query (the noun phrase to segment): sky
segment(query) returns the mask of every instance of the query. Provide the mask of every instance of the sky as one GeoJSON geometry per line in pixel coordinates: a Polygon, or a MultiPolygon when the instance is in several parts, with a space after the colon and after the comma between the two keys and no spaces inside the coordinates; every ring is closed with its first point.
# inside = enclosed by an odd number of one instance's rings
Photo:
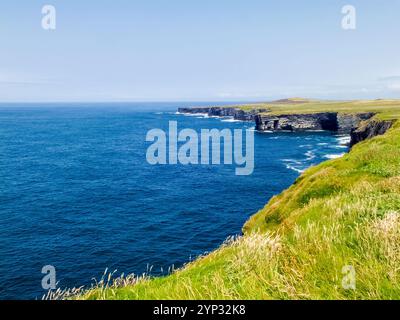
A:
{"type": "Polygon", "coordinates": [[[347,0],[343,1],[297,0],[106,0],[1,0],[0,8],[0,102],[153,101],[261,101],[291,97],[302,97],[328,99],[353,99],[400,98],[400,0],[347,0]],[[345,4],[356,7],[356,30],[342,29],[342,8],[345,4]],[[43,5],[53,5],[56,9],[56,30],[42,29],[43,5]]]}

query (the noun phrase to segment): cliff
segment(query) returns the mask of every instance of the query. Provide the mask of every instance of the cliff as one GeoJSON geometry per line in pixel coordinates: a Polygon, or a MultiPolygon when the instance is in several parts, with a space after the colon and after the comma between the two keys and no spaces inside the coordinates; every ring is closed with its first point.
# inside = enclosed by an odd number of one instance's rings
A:
{"type": "Polygon", "coordinates": [[[350,147],[360,142],[385,133],[393,124],[394,120],[386,120],[388,121],[374,119],[375,113],[363,113],[347,114],[326,112],[328,113],[300,114],[279,115],[273,116],[258,114],[255,119],[256,123],[256,130],[260,131],[264,131],[268,130],[273,131],[312,131],[323,130],[335,132],[342,134],[350,134],[351,138],[350,147]]]}
{"type": "Polygon", "coordinates": [[[259,114],[263,112],[268,112],[268,109],[254,109],[244,110],[240,108],[232,107],[192,107],[188,108],[179,108],[178,111],[179,113],[188,114],[206,114],[212,117],[231,117],[236,120],[245,121],[255,121],[255,117],[259,114]]]}
{"type": "Polygon", "coordinates": [[[277,115],[260,114],[255,117],[256,124],[256,130],[261,131],[295,131],[326,130],[345,134],[349,134],[360,125],[360,123],[371,118],[376,114],[372,113],[345,114],[329,112],[322,113],[298,114],[277,115]]]}
{"type": "Polygon", "coordinates": [[[387,121],[373,119],[363,123],[356,129],[351,132],[351,140],[350,145],[351,147],[358,143],[376,136],[382,135],[386,133],[394,124],[394,120],[385,120],[387,121]]]}
{"type": "Polygon", "coordinates": [[[216,117],[231,117],[237,120],[246,121],[255,121],[257,131],[289,131],[293,132],[304,131],[331,131],[340,134],[351,134],[351,141],[350,145],[352,146],[359,142],[385,133],[391,126],[394,121],[379,121],[373,119],[376,113],[372,112],[350,113],[331,112],[309,113],[287,114],[270,114],[269,109],[255,109],[245,110],[235,107],[193,107],[189,108],[179,108],[178,111],[185,114],[205,114],[216,117]]]}

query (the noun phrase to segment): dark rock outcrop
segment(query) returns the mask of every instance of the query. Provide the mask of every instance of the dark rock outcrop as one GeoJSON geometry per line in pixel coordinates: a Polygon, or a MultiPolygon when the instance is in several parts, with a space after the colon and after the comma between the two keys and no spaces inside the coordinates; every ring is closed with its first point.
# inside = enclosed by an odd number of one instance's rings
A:
{"type": "Polygon", "coordinates": [[[374,119],[363,123],[356,129],[351,132],[351,140],[350,145],[351,147],[358,143],[368,139],[370,139],[376,136],[385,134],[393,125],[394,121],[390,120],[386,121],[382,121],[374,119]]]}
{"type": "Polygon", "coordinates": [[[219,117],[231,117],[236,120],[247,121],[254,121],[257,115],[263,112],[268,112],[268,109],[253,109],[248,111],[243,110],[239,108],[231,107],[204,107],[206,108],[198,107],[191,107],[189,108],[178,108],[178,112],[186,114],[207,114],[208,116],[219,117]]]}
{"type": "Polygon", "coordinates": [[[338,113],[337,115],[338,133],[344,134],[348,134],[359,127],[362,122],[370,119],[374,117],[376,113],[364,113],[350,114],[346,114],[338,113]]]}
{"type": "Polygon", "coordinates": [[[278,115],[258,115],[256,118],[256,129],[259,131],[295,131],[318,130],[328,130],[337,131],[337,117],[335,113],[319,113],[317,114],[300,114],[278,115]]]}
{"type": "Polygon", "coordinates": [[[208,114],[210,109],[209,107],[189,107],[185,108],[179,108],[178,111],[179,113],[188,114],[208,114]]]}
{"type": "Polygon", "coordinates": [[[290,131],[294,132],[303,131],[317,131],[322,130],[330,131],[342,134],[350,134],[351,138],[350,147],[358,143],[367,139],[383,134],[392,127],[394,121],[381,121],[374,119],[375,113],[348,113],[328,112],[304,114],[297,114],[275,115],[268,114],[269,110],[263,109],[255,109],[247,111],[234,107],[191,107],[189,108],[179,108],[179,113],[194,114],[207,114],[208,116],[223,117],[232,117],[233,119],[245,121],[255,121],[257,131],[290,131]]]}
{"type": "Polygon", "coordinates": [[[256,130],[261,131],[307,131],[326,130],[345,134],[349,134],[365,120],[369,119],[375,115],[372,113],[350,114],[343,114],[332,112],[323,112],[325,113],[302,114],[275,115],[261,114],[256,117],[256,130]]]}

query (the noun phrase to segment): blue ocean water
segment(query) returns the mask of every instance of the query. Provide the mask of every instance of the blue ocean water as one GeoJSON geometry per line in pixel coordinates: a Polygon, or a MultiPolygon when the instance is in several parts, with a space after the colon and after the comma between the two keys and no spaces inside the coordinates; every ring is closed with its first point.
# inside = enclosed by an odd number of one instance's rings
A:
{"type": "Polygon", "coordinates": [[[176,114],[177,107],[191,105],[187,103],[150,103],[146,104],[76,104],[0,105],[0,299],[38,299],[45,293],[41,286],[42,266],[55,265],[59,287],[72,287],[91,284],[93,278],[99,279],[106,268],[119,272],[141,274],[151,267],[154,275],[173,266],[178,267],[199,255],[217,248],[228,236],[239,234],[245,221],[267,203],[269,199],[291,185],[305,168],[348,151],[340,143],[343,138],[325,132],[305,133],[255,133],[255,170],[251,176],[235,176],[235,166],[185,166],[181,165],[151,166],[146,162],[146,150],[150,144],[144,140],[148,131],[155,128],[167,129],[169,120],[177,121],[179,128],[191,128],[199,131],[204,128],[230,129],[254,127],[253,123],[233,122],[229,120],[176,114]]]}

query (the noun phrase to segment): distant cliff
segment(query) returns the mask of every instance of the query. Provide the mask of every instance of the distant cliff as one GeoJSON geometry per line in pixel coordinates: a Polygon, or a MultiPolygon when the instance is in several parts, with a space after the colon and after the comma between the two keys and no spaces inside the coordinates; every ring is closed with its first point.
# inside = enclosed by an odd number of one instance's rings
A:
{"type": "Polygon", "coordinates": [[[244,110],[240,108],[230,107],[191,107],[189,108],[178,108],[178,112],[185,114],[207,114],[208,116],[223,117],[231,117],[236,120],[247,121],[255,121],[255,118],[258,114],[270,111],[267,109],[258,109],[244,110]]]}
{"type": "Polygon", "coordinates": [[[349,134],[360,125],[360,123],[373,117],[375,113],[344,114],[329,112],[324,113],[300,114],[277,115],[259,114],[256,118],[256,130],[261,131],[296,131],[327,130],[345,134],[349,134]]]}
{"type": "Polygon", "coordinates": [[[329,113],[316,113],[314,114],[301,114],[279,115],[275,116],[259,114],[256,118],[256,128],[259,132],[268,130],[275,131],[298,131],[325,130],[335,132],[342,134],[350,134],[351,138],[350,147],[360,142],[385,133],[392,125],[394,121],[386,121],[374,119],[375,113],[357,113],[353,114],[329,113]]]}
{"type": "Polygon", "coordinates": [[[362,141],[385,133],[392,125],[394,121],[382,121],[373,119],[376,114],[372,112],[350,113],[330,112],[287,114],[271,114],[269,109],[257,109],[245,110],[235,107],[192,107],[190,108],[179,108],[179,113],[190,114],[207,114],[208,116],[225,117],[231,117],[237,120],[248,121],[255,121],[257,131],[288,131],[292,132],[307,131],[331,131],[340,134],[347,134],[351,135],[350,147],[362,141]]]}

